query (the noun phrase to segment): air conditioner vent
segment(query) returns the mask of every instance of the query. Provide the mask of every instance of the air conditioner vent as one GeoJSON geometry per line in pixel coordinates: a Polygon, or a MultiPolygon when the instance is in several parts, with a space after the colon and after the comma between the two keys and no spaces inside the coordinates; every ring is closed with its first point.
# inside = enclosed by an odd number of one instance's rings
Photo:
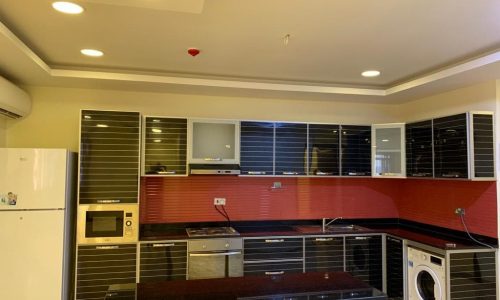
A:
{"type": "Polygon", "coordinates": [[[17,119],[22,117],[22,116],[6,110],[1,108],[0,109],[0,115],[2,115],[10,118],[17,119]]]}

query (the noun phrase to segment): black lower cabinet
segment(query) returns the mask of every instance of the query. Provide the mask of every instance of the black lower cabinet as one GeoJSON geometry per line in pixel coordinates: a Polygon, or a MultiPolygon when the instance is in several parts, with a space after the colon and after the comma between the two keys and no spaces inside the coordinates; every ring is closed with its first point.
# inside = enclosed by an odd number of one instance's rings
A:
{"type": "Polygon", "coordinates": [[[382,291],[383,285],[382,250],[382,236],[347,236],[345,239],[345,247],[346,251],[345,255],[346,271],[355,277],[382,291]]]}
{"type": "Polygon", "coordinates": [[[137,244],[121,244],[119,245],[106,245],[78,246],[77,253],[76,286],[76,300],[93,299],[105,299],[113,285],[136,283],[136,268],[137,244]]]}
{"type": "Polygon", "coordinates": [[[187,241],[165,241],[167,242],[145,243],[140,245],[140,283],[151,282],[177,280],[186,280],[187,260],[187,241]]]}
{"type": "Polygon", "coordinates": [[[455,253],[450,253],[450,299],[491,300],[497,299],[496,297],[497,289],[496,284],[497,280],[495,252],[489,252],[455,253]]]}
{"type": "Polygon", "coordinates": [[[303,238],[273,237],[267,237],[269,238],[247,239],[244,240],[244,275],[280,275],[292,273],[303,273],[304,269],[303,250],[303,238]]]}
{"type": "Polygon", "coordinates": [[[404,271],[403,264],[404,260],[403,255],[403,240],[391,237],[387,237],[386,242],[386,254],[387,270],[386,268],[387,276],[387,294],[389,298],[395,300],[404,299],[404,271]]]}
{"type": "Polygon", "coordinates": [[[313,237],[305,239],[305,268],[306,272],[325,272],[344,271],[344,239],[342,236],[338,237],[313,237]]]}

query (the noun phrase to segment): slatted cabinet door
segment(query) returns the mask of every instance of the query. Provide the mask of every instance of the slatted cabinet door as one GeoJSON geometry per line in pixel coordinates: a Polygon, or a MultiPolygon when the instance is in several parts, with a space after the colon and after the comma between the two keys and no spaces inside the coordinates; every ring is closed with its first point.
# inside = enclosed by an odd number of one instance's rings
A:
{"type": "Polygon", "coordinates": [[[450,253],[449,261],[450,269],[450,299],[479,300],[493,300],[497,299],[497,277],[495,252],[450,253]]]}
{"type": "Polygon", "coordinates": [[[406,161],[407,177],[433,177],[433,143],[432,120],[425,121],[406,124],[406,161]]]}
{"type": "Polygon", "coordinates": [[[368,284],[382,291],[383,272],[382,267],[382,236],[372,235],[374,236],[348,236],[345,238],[346,248],[346,271],[351,273],[355,277],[359,278],[368,284]]]}
{"type": "Polygon", "coordinates": [[[145,176],[152,175],[168,176],[175,175],[187,175],[186,163],[187,151],[187,119],[177,118],[144,117],[145,134],[144,139],[144,172],[145,176]]]}
{"type": "Polygon", "coordinates": [[[275,175],[306,175],[307,149],[307,124],[289,123],[276,123],[275,140],[275,175]]]}
{"type": "Polygon", "coordinates": [[[340,172],[340,145],[339,141],[340,129],[339,125],[309,124],[309,166],[308,175],[327,176],[338,176],[340,172]]]}
{"type": "Polygon", "coordinates": [[[140,158],[140,114],[136,112],[124,112],[104,111],[82,110],[81,115],[81,129],[80,152],[79,204],[138,203],[138,196],[139,164],[140,158]]]}
{"type": "Polygon", "coordinates": [[[371,126],[341,125],[341,176],[371,176],[371,126]]]}
{"type": "Polygon", "coordinates": [[[313,272],[318,271],[325,272],[344,271],[344,238],[341,236],[323,236],[319,237],[309,237],[305,238],[305,272],[313,272]]]}
{"type": "Polygon", "coordinates": [[[455,115],[436,119],[433,120],[434,144],[434,156],[435,178],[468,178],[468,155],[467,120],[467,113],[455,115]]]}
{"type": "Polygon", "coordinates": [[[472,174],[474,178],[488,178],[495,179],[494,165],[495,163],[494,156],[494,128],[493,115],[489,114],[471,113],[473,134],[473,146],[474,154],[473,158],[474,169],[472,174]]]}
{"type": "Polygon", "coordinates": [[[186,280],[187,270],[187,242],[183,241],[164,241],[166,242],[143,243],[140,247],[140,283],[170,280],[186,280]]]}
{"type": "Polygon", "coordinates": [[[403,266],[404,262],[403,253],[403,241],[400,239],[392,237],[386,237],[386,247],[387,277],[387,294],[389,299],[398,300],[402,300],[404,297],[404,271],[403,266]]]}
{"type": "Polygon", "coordinates": [[[125,284],[136,283],[136,268],[137,244],[121,244],[119,245],[106,245],[78,246],[77,253],[76,286],[76,300],[104,299],[110,286],[116,284],[125,284]]]}
{"type": "Polygon", "coordinates": [[[268,122],[253,122],[243,121],[240,125],[240,162],[241,174],[248,175],[274,175],[274,123],[268,122]]]}

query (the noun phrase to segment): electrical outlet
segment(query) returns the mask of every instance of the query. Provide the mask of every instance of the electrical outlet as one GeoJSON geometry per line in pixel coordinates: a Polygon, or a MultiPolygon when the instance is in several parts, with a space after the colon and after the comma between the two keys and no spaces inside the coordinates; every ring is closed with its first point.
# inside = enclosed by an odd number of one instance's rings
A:
{"type": "Polygon", "coordinates": [[[273,184],[272,188],[274,189],[278,189],[282,188],[282,186],[281,182],[273,182],[273,184]]]}
{"type": "Polygon", "coordinates": [[[456,208],[455,210],[455,214],[459,216],[461,216],[465,215],[465,209],[463,208],[456,208]]]}
{"type": "Polygon", "coordinates": [[[214,205],[226,205],[226,198],[214,198],[214,205]]]}

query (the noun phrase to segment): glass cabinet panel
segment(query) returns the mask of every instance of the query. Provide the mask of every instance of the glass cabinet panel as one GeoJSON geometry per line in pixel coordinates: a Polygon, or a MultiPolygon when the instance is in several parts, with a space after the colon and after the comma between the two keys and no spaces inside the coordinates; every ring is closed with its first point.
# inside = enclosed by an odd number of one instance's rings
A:
{"type": "Polygon", "coordinates": [[[226,163],[235,164],[239,163],[239,138],[240,130],[238,121],[203,120],[189,120],[190,140],[191,144],[190,159],[189,158],[190,163],[226,163]]]}
{"type": "Polygon", "coordinates": [[[403,145],[404,139],[404,124],[380,124],[372,126],[372,137],[373,143],[372,148],[374,176],[405,177],[405,149],[403,145]]]}

